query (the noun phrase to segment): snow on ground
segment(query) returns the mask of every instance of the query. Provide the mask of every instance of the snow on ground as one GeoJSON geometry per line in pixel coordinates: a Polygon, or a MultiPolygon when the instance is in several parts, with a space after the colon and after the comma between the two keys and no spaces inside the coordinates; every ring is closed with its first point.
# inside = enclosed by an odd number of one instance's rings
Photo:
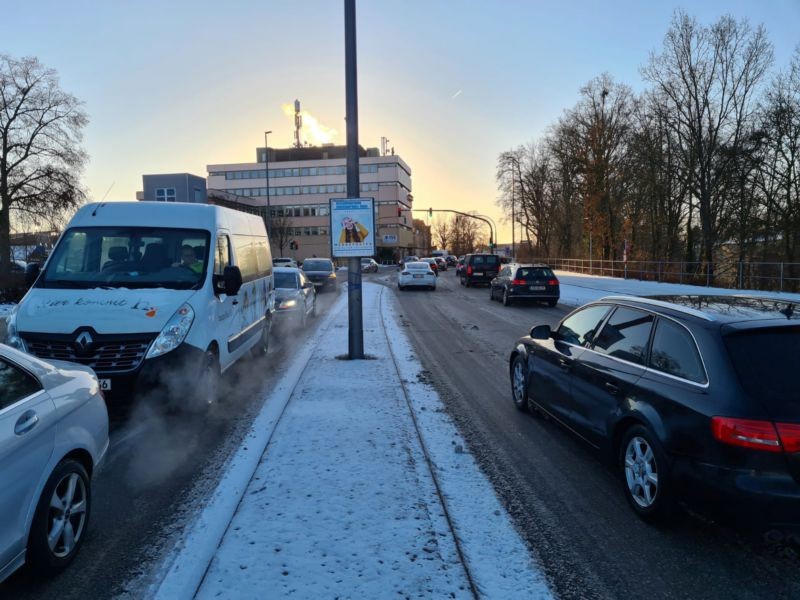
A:
{"type": "Polygon", "coordinates": [[[555,271],[560,283],[561,302],[568,305],[579,306],[591,301],[610,295],[630,295],[643,296],[676,294],[705,295],[751,295],[777,297],[800,301],[800,294],[744,290],[699,286],[684,284],[664,283],[607,277],[562,271],[555,271]]]}
{"type": "Polygon", "coordinates": [[[250,598],[295,596],[299,598],[378,597],[471,598],[470,582],[450,525],[451,521],[477,589],[487,598],[550,597],[549,590],[485,477],[481,474],[431,386],[417,381],[422,369],[389,301],[390,289],[367,283],[363,288],[365,350],[372,360],[348,361],[337,358],[347,349],[347,313],[342,302],[332,309],[332,325],[326,335],[316,337],[317,346],[294,391],[197,593],[198,598],[250,598]],[[440,497],[409,407],[414,410],[445,501],[440,497]]]}

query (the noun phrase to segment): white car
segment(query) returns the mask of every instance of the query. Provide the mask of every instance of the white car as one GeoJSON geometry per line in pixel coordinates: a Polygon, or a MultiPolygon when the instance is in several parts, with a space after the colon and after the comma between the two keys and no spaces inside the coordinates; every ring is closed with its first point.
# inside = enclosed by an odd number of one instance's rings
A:
{"type": "Polygon", "coordinates": [[[77,553],[86,535],[91,505],[91,478],[101,465],[108,447],[108,415],[98,380],[91,369],[76,364],[56,361],[48,363],[0,344],[0,498],[0,582],[27,562],[36,574],[52,574],[67,566],[77,553]]]}
{"type": "Polygon", "coordinates": [[[421,287],[433,290],[436,290],[436,275],[428,262],[409,262],[405,264],[398,277],[398,289],[403,290],[412,287],[421,287]]]}
{"type": "Polygon", "coordinates": [[[273,259],[273,267],[283,267],[298,268],[298,265],[295,259],[288,257],[279,257],[273,259]]]}

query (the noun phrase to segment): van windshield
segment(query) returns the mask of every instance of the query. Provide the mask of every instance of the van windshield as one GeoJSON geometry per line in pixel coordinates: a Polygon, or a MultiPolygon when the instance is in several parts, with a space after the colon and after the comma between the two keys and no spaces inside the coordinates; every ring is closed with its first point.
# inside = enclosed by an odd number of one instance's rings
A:
{"type": "Polygon", "coordinates": [[[64,233],[37,284],[37,287],[86,289],[100,287],[129,288],[199,289],[203,282],[208,260],[209,235],[207,231],[186,229],[127,227],[71,228],[64,233]]]}

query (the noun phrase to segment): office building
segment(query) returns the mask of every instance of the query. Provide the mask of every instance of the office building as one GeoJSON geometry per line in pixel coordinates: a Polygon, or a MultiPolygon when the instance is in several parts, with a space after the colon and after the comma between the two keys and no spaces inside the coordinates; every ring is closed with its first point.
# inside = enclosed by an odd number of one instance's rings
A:
{"type": "MultiPolygon", "coordinates": [[[[273,256],[291,256],[301,260],[314,256],[330,257],[330,233],[329,198],[346,198],[346,146],[324,145],[323,146],[257,149],[256,162],[208,165],[208,188],[212,203],[216,194],[228,206],[232,200],[243,208],[262,209],[267,215],[268,191],[272,228],[273,256]],[[264,171],[267,161],[269,169],[269,191],[264,171]]],[[[360,197],[374,197],[376,206],[376,260],[391,261],[411,253],[414,243],[412,220],[411,169],[398,155],[380,155],[378,149],[359,147],[360,177],[360,197]]]]}

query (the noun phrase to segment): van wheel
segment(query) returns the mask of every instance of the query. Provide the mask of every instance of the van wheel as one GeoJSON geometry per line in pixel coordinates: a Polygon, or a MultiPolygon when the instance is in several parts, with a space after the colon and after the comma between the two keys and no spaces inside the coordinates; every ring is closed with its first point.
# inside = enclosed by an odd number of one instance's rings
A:
{"type": "Polygon", "coordinates": [[[66,459],[58,464],[48,479],[37,504],[28,539],[27,556],[28,567],[38,575],[53,575],[67,566],[74,558],[83,542],[90,515],[91,499],[90,479],[83,465],[76,460],[66,459]]]}
{"type": "MultiPolygon", "coordinates": [[[[252,350],[253,356],[258,357],[262,357],[267,355],[269,348],[272,324],[272,318],[270,314],[266,314],[265,323],[262,332],[260,340],[252,350]]],[[[316,299],[315,301],[315,307],[316,305],[316,299]]]]}
{"type": "Polygon", "coordinates": [[[193,407],[197,412],[202,413],[206,412],[212,405],[216,404],[219,396],[220,380],[221,376],[219,362],[217,355],[211,348],[205,352],[201,365],[201,368],[197,383],[195,387],[195,394],[197,399],[193,407]]]}

